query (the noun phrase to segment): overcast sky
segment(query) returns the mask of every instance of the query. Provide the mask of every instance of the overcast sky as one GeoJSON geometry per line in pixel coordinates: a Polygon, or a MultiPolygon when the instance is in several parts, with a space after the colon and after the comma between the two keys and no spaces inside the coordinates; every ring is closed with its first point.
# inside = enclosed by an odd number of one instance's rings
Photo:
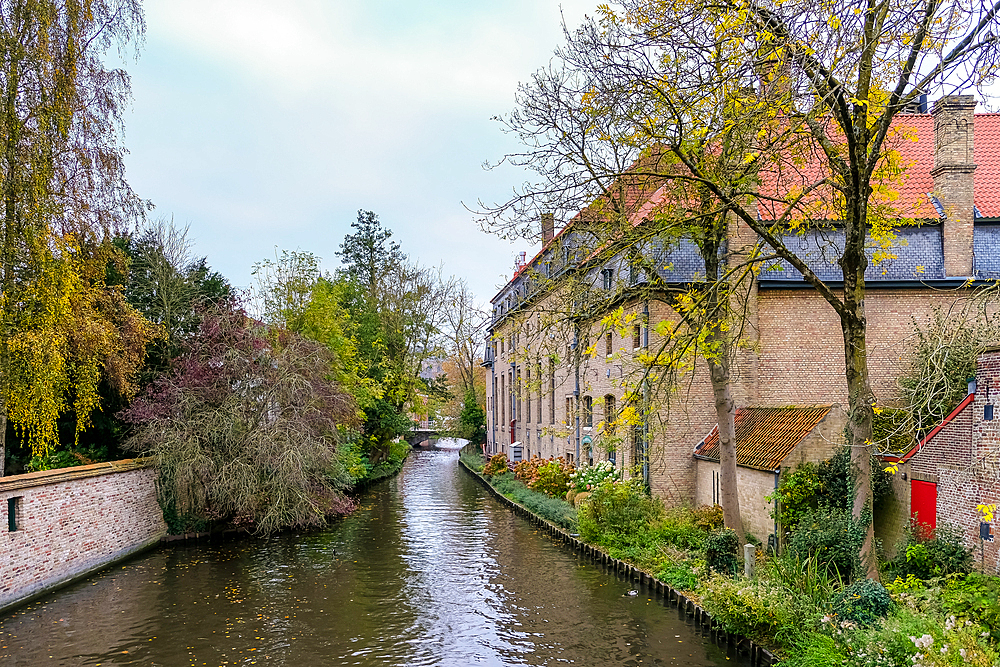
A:
{"type": "Polygon", "coordinates": [[[518,148],[490,117],[511,111],[517,84],[545,65],[562,39],[560,11],[572,27],[595,8],[598,0],[497,0],[493,2],[386,0],[147,0],[147,41],[138,61],[126,65],[133,78],[134,107],[127,115],[128,178],[139,194],[156,204],[155,216],[172,217],[177,225],[189,224],[196,251],[238,286],[249,285],[252,263],[275,254],[275,248],[308,250],[322,257],[324,269],[337,267],[336,251],[360,208],[376,212],[410,257],[465,279],[484,302],[508,279],[516,252],[536,250],[526,242],[510,243],[479,231],[463,204],[503,199],[526,175],[509,167],[485,172],[481,165],[518,148]]]}

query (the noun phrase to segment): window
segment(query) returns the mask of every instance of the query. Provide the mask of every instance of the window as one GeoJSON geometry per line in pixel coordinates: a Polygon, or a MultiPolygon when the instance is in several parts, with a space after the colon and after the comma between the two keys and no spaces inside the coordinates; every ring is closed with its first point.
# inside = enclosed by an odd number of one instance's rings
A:
{"type": "Polygon", "coordinates": [[[524,393],[526,397],[525,418],[526,423],[530,423],[532,421],[531,386],[531,367],[529,363],[526,369],[526,385],[524,388],[524,393]]]}
{"type": "Polygon", "coordinates": [[[641,426],[634,426],[632,432],[632,446],[633,466],[643,465],[645,462],[645,447],[643,429],[641,426]]]}
{"type": "Polygon", "coordinates": [[[500,398],[500,416],[501,426],[506,427],[506,405],[505,382],[505,374],[500,374],[500,390],[499,394],[500,398]]]}
{"type": "Polygon", "coordinates": [[[572,398],[568,397],[566,399],[566,414],[565,423],[569,426],[573,425],[572,424],[571,418],[573,410],[572,407],[572,398]]]}
{"type": "Polygon", "coordinates": [[[633,348],[637,350],[641,347],[641,325],[636,323],[633,327],[633,348]]]}
{"type": "Polygon", "coordinates": [[[492,413],[493,419],[493,426],[496,426],[498,422],[498,416],[496,408],[497,384],[497,379],[495,376],[493,379],[493,398],[491,402],[492,413]]]}
{"type": "Polygon", "coordinates": [[[512,420],[516,420],[520,418],[522,413],[521,408],[521,396],[523,389],[521,373],[520,369],[517,369],[515,377],[515,384],[512,385],[513,393],[512,397],[514,402],[512,406],[511,415],[512,420]]]}
{"type": "Polygon", "coordinates": [[[538,384],[537,409],[537,423],[542,424],[542,404],[543,400],[542,371],[542,366],[540,361],[536,361],[536,380],[538,384]]]}
{"type": "Polygon", "coordinates": [[[635,285],[639,280],[639,270],[634,262],[629,264],[629,283],[635,285]]]}
{"type": "Polygon", "coordinates": [[[583,399],[583,426],[589,428],[593,428],[593,408],[592,397],[586,395],[583,399]]]}
{"type": "Polygon", "coordinates": [[[613,332],[607,332],[605,337],[606,345],[606,356],[611,357],[613,354],[613,332]]]}
{"type": "Polygon", "coordinates": [[[550,399],[549,404],[549,408],[550,424],[555,425],[555,391],[556,387],[555,378],[555,366],[554,361],[551,357],[549,360],[549,377],[550,391],[549,395],[550,399]]]}
{"type": "Polygon", "coordinates": [[[605,429],[609,431],[614,431],[613,421],[617,418],[615,395],[609,394],[604,397],[604,420],[606,424],[605,429]]]}
{"type": "Polygon", "coordinates": [[[613,269],[606,269],[601,270],[602,286],[604,290],[611,290],[613,282],[613,269]]]}
{"type": "Polygon", "coordinates": [[[19,530],[18,523],[18,516],[21,504],[22,497],[12,497],[7,499],[7,508],[8,528],[9,532],[15,532],[19,530]]]}

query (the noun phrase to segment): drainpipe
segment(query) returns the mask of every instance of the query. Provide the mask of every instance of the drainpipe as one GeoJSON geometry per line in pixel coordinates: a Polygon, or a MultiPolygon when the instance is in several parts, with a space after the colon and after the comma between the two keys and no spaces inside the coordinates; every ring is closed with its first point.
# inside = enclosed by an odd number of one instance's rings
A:
{"type": "MultiPolygon", "coordinates": [[[[649,493],[651,491],[649,464],[649,421],[650,399],[650,388],[648,376],[644,381],[643,392],[644,411],[643,418],[643,456],[642,473],[645,487],[649,493]]],[[[649,340],[649,303],[646,299],[643,310],[644,320],[643,348],[648,354],[649,340]]]]}
{"type": "MultiPolygon", "coordinates": [[[[491,453],[495,453],[496,449],[496,437],[498,417],[497,413],[496,396],[496,364],[497,362],[496,355],[494,355],[490,366],[491,374],[491,378],[492,412],[490,422],[490,428],[492,436],[490,443],[492,451],[491,453]]],[[[492,344],[488,343],[490,346],[490,354],[492,354],[492,344]]]]}
{"type": "Polygon", "coordinates": [[[779,549],[778,518],[778,505],[779,501],[778,497],[778,493],[780,474],[780,468],[774,472],[774,510],[773,514],[774,518],[774,546],[775,554],[777,554],[779,549]]]}
{"type": "Polygon", "coordinates": [[[574,395],[575,429],[575,451],[576,465],[580,465],[581,427],[579,410],[580,390],[580,367],[578,346],[579,344],[579,329],[578,325],[574,325],[574,331],[572,345],[575,384],[574,395]]]}

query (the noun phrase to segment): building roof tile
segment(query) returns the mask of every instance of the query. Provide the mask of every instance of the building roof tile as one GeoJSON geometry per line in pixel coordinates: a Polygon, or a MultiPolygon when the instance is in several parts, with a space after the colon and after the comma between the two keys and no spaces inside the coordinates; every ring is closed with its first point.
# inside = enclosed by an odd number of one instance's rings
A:
{"type": "MultiPolygon", "coordinates": [[[[739,466],[768,471],[777,470],[803,438],[811,432],[827,415],[833,406],[827,405],[813,406],[792,406],[768,407],[752,406],[738,409],[735,416],[737,460],[739,466]]],[[[719,461],[719,442],[718,425],[695,448],[694,455],[711,460],[719,461]]]]}

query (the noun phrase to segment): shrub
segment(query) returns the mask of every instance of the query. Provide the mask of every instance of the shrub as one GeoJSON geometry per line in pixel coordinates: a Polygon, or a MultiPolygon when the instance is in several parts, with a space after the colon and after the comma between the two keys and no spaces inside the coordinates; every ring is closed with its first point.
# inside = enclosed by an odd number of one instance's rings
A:
{"type": "Polygon", "coordinates": [[[505,453],[501,452],[492,456],[483,469],[482,474],[487,477],[495,475],[502,474],[509,472],[509,464],[505,453]]]}
{"type": "Polygon", "coordinates": [[[672,561],[661,564],[654,574],[656,578],[675,589],[686,591],[692,591],[696,589],[698,585],[698,578],[692,563],[685,561],[676,562],[672,561]]]}
{"type": "Polygon", "coordinates": [[[570,475],[571,483],[576,491],[581,492],[591,490],[601,483],[609,479],[614,480],[618,479],[619,472],[610,461],[602,461],[593,466],[583,465],[570,475]]]}
{"type": "Polygon", "coordinates": [[[878,620],[886,617],[894,605],[887,589],[879,582],[868,579],[862,579],[851,584],[835,594],[831,600],[832,611],[839,619],[851,621],[863,625],[873,625],[878,620]]]}
{"type": "Polygon", "coordinates": [[[816,464],[805,462],[788,472],[781,475],[779,486],[773,495],[768,497],[769,501],[778,500],[775,518],[785,530],[794,530],[802,517],[816,509],[822,488],[816,464]]]}
{"type": "Polygon", "coordinates": [[[544,460],[536,455],[527,460],[523,460],[515,464],[513,470],[517,479],[526,485],[529,484],[536,474],[538,468],[543,464],[544,460]]]}
{"type": "Polygon", "coordinates": [[[944,523],[932,531],[912,520],[895,560],[890,563],[890,571],[899,576],[912,575],[921,579],[925,579],[957,573],[964,574],[972,570],[972,552],[964,545],[959,532],[953,527],[944,523]]]}
{"type": "Polygon", "coordinates": [[[605,538],[616,534],[625,536],[647,529],[655,521],[661,518],[664,512],[662,502],[647,495],[640,479],[617,483],[607,480],[593,490],[586,504],[582,506],[579,515],[580,534],[587,541],[600,544],[605,538]]]}
{"type": "Polygon", "coordinates": [[[866,525],[865,520],[855,522],[847,511],[825,507],[804,514],[801,519],[797,528],[791,535],[788,542],[788,551],[794,556],[804,561],[808,558],[814,558],[820,565],[833,567],[844,580],[850,581],[854,573],[859,571],[860,565],[858,555],[864,538],[866,525]]]}
{"type": "Polygon", "coordinates": [[[709,534],[705,541],[705,551],[707,564],[712,571],[730,576],[734,576],[738,571],[740,564],[740,542],[735,530],[724,528],[709,534]]]}
{"type": "Polygon", "coordinates": [[[845,654],[847,666],[868,667],[921,665],[925,667],[994,667],[997,663],[997,653],[980,635],[980,628],[973,624],[968,624],[954,617],[944,618],[915,613],[907,609],[900,609],[875,628],[851,628],[850,622],[833,623],[833,637],[845,654]]]}
{"type": "Polygon", "coordinates": [[[797,610],[795,597],[789,595],[787,590],[760,579],[731,578],[715,573],[698,591],[705,609],[729,632],[734,632],[755,640],[773,640],[780,644],[787,645],[799,634],[802,623],[797,610]]]}
{"type": "Polygon", "coordinates": [[[704,505],[697,507],[691,511],[693,525],[707,532],[721,528],[724,524],[723,508],[716,503],[715,505],[704,505]]]}
{"type": "Polygon", "coordinates": [[[540,464],[535,470],[534,474],[527,484],[531,489],[553,497],[563,498],[569,489],[570,477],[573,467],[561,458],[551,459],[540,464]]]}
{"type": "Polygon", "coordinates": [[[962,577],[952,578],[942,592],[941,598],[942,606],[946,612],[982,625],[989,631],[994,641],[1000,641],[1000,602],[997,597],[1000,592],[1000,577],[975,573],[962,577]]]}

